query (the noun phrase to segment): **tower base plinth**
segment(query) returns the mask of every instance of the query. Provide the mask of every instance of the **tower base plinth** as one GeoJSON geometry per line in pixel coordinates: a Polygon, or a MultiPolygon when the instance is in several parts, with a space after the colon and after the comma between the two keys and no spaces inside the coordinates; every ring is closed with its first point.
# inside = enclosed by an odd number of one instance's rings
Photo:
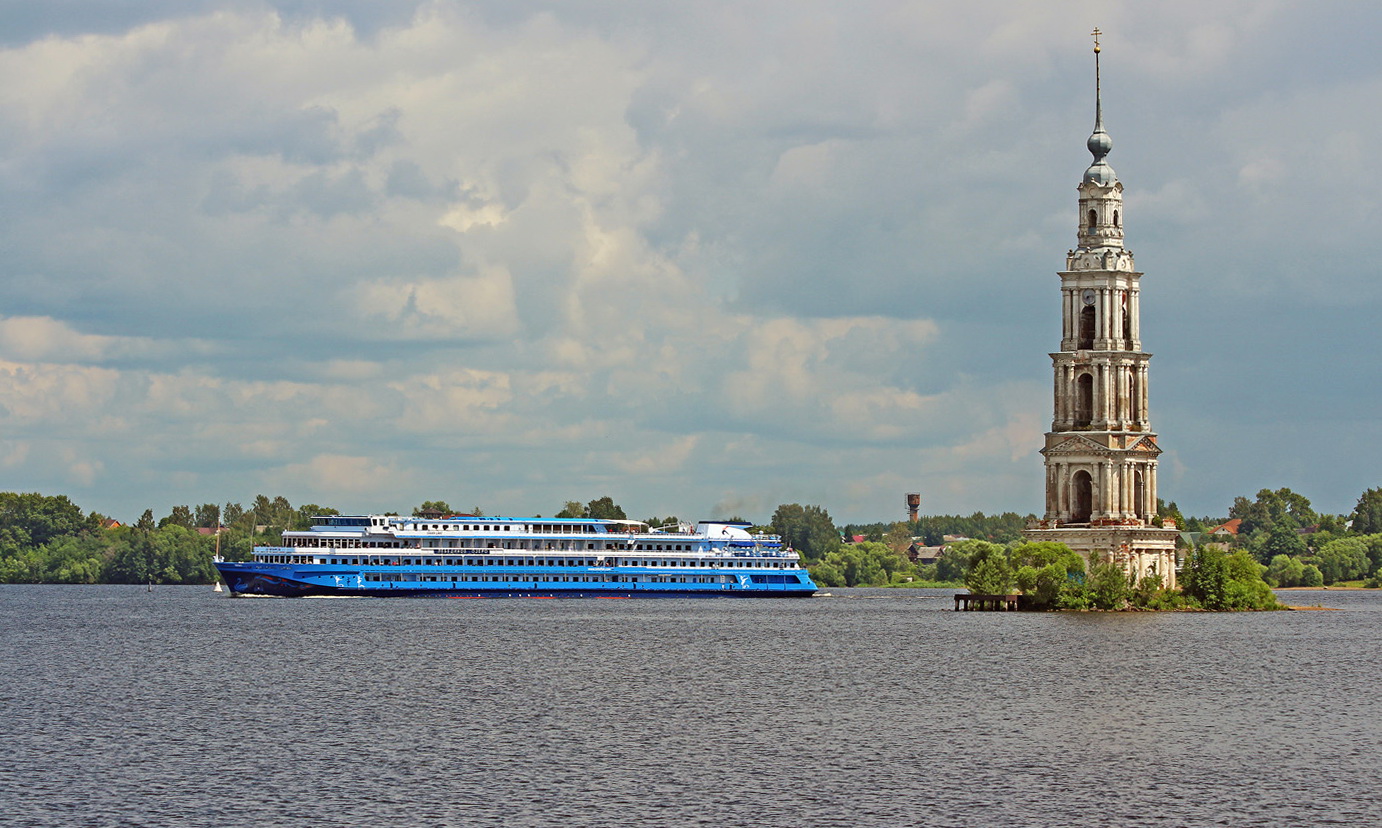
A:
{"type": "Polygon", "coordinates": [[[1179,533],[1174,529],[1106,525],[1108,526],[1063,526],[1056,528],[1036,528],[1024,530],[1022,534],[1025,540],[1033,542],[1063,542],[1085,560],[1087,570],[1096,559],[1107,559],[1119,564],[1139,580],[1148,575],[1160,575],[1164,588],[1177,588],[1177,567],[1176,544],[1179,533]]]}

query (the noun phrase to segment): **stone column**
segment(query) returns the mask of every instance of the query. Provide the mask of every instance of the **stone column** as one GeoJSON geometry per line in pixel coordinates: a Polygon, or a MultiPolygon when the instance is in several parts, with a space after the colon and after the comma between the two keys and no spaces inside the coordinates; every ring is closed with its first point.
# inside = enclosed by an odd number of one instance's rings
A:
{"type": "Polygon", "coordinates": [[[1062,291],[1063,306],[1062,315],[1063,319],[1062,350],[1067,350],[1066,346],[1076,335],[1075,329],[1076,325],[1075,318],[1077,314],[1076,307],[1076,295],[1074,289],[1066,289],[1062,291]]]}
{"type": "Polygon", "coordinates": [[[1046,501],[1046,509],[1045,520],[1052,520],[1058,518],[1058,489],[1059,483],[1057,464],[1048,462],[1047,466],[1046,501]]]}
{"type": "Polygon", "coordinates": [[[1149,429],[1148,423],[1149,415],[1149,402],[1148,367],[1145,363],[1141,366],[1140,389],[1140,407],[1139,418],[1144,425],[1144,430],[1149,429]]]}
{"type": "Polygon", "coordinates": [[[1117,369],[1117,380],[1119,388],[1118,419],[1117,429],[1126,430],[1128,421],[1130,417],[1131,399],[1131,389],[1129,381],[1129,371],[1121,361],[1117,369]]]}
{"type": "Polygon", "coordinates": [[[1105,461],[1106,473],[1106,488],[1108,498],[1106,502],[1105,514],[1106,518],[1116,519],[1119,514],[1119,495],[1118,474],[1115,462],[1111,459],[1105,461]]]}
{"type": "Polygon", "coordinates": [[[1104,386],[1103,367],[1102,363],[1097,363],[1091,366],[1093,376],[1092,389],[1092,405],[1090,425],[1098,427],[1104,419],[1104,400],[1106,396],[1104,386]]]}
{"type": "Polygon", "coordinates": [[[1120,349],[1126,349],[1126,343],[1122,336],[1124,328],[1123,321],[1127,309],[1125,305],[1125,291],[1115,291],[1113,300],[1114,316],[1112,323],[1112,328],[1120,349]]]}
{"type": "Polygon", "coordinates": [[[1105,340],[1103,347],[1107,349],[1108,345],[1107,341],[1111,336],[1110,326],[1111,312],[1111,291],[1105,288],[1099,290],[1099,300],[1100,316],[1098,328],[1098,334],[1101,339],[1105,340]]]}
{"type": "Polygon", "coordinates": [[[1131,332],[1135,349],[1140,350],[1140,291],[1135,289],[1130,292],[1130,305],[1129,310],[1132,316],[1131,323],[1131,332]]]}
{"type": "Polygon", "coordinates": [[[1116,384],[1110,363],[1106,362],[1101,365],[1101,381],[1103,393],[1103,404],[1100,409],[1102,418],[1105,424],[1105,428],[1113,428],[1117,417],[1116,408],[1117,404],[1116,395],[1116,384]]]}
{"type": "Polygon", "coordinates": [[[1057,494],[1057,517],[1060,522],[1068,522],[1069,516],[1067,483],[1068,479],[1068,464],[1060,461],[1057,465],[1057,478],[1056,482],[1057,494]]]}
{"type": "Polygon", "coordinates": [[[1068,362],[1063,365],[1060,417],[1063,428],[1068,428],[1073,418],[1074,406],[1074,366],[1068,362]]]}
{"type": "Polygon", "coordinates": [[[1155,522],[1156,510],[1157,475],[1155,462],[1149,462],[1147,467],[1148,483],[1146,487],[1147,513],[1149,522],[1155,522]]]}

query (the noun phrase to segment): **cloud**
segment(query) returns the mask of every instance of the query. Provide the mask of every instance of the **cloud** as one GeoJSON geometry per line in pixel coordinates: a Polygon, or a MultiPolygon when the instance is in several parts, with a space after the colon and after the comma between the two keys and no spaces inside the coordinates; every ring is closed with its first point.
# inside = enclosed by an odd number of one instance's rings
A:
{"type": "Polygon", "coordinates": [[[315,491],[334,498],[357,496],[364,492],[374,493],[385,487],[406,488],[411,484],[411,474],[387,464],[381,464],[366,457],[343,455],[324,454],[312,457],[304,462],[289,464],[275,470],[273,483],[293,489],[315,491]]]}
{"type": "Polygon", "coordinates": [[[81,333],[66,322],[48,317],[0,317],[0,354],[18,360],[36,362],[93,363],[165,359],[176,353],[184,358],[190,355],[211,353],[211,343],[194,340],[169,341],[137,336],[109,336],[81,333]]]}
{"type": "Polygon", "coordinates": [[[778,502],[821,502],[843,521],[899,515],[898,493],[919,488],[934,511],[1035,510],[1041,502],[1040,435],[1049,415],[1049,358],[1058,308],[1055,274],[1074,239],[1074,196],[1092,116],[1091,20],[1105,29],[1104,114],[1116,145],[1111,161],[1127,186],[1129,241],[1145,271],[1143,332],[1153,360],[1153,417],[1178,462],[1162,493],[1189,511],[1213,513],[1287,469],[1324,509],[1350,506],[1366,473],[1330,473],[1301,458],[1332,455],[1329,433],[1355,434],[1356,455],[1334,463],[1366,469],[1382,458],[1365,437],[1375,405],[1379,173],[1369,161],[1382,75],[1370,40],[1379,14],[1359,4],[1329,18],[1284,3],[1160,4],[862,3],[845,14],[833,3],[610,4],[517,2],[344,2],[323,15],[315,3],[155,2],[129,8],[69,0],[1,11],[0,190],[6,258],[0,285],[0,464],[20,488],[50,488],[110,514],[282,492],[293,500],[367,511],[440,497],[513,513],[552,512],[568,499],[613,495],[633,513],[767,517],[778,502]],[[1247,431],[1274,442],[1272,452],[1225,449],[1247,431]]]}

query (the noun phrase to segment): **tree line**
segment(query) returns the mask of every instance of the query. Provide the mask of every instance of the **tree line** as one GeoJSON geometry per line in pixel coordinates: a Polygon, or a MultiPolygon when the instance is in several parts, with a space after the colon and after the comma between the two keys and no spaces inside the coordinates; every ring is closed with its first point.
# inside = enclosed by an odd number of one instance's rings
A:
{"type": "MultiPolygon", "coordinates": [[[[338,514],[338,509],[313,503],[295,507],[283,496],[257,495],[248,505],[237,502],[175,505],[168,515],[156,519],[152,510],[147,508],[133,524],[121,525],[99,512],[86,512],[63,495],[49,496],[38,493],[0,492],[0,583],[120,583],[209,584],[219,578],[211,562],[217,553],[227,560],[249,560],[254,546],[278,545],[283,531],[309,529],[313,517],[338,514]]],[[[608,496],[582,503],[568,501],[556,517],[627,519],[623,509],[608,496]]],[[[478,505],[462,512],[443,500],[427,500],[412,509],[412,515],[484,515],[478,505]]],[[[677,517],[649,518],[651,526],[677,525],[677,517]]]]}
{"type": "Polygon", "coordinates": [[[1332,585],[1343,582],[1360,582],[1370,587],[1382,586],[1382,487],[1364,490],[1350,515],[1315,512],[1308,498],[1287,488],[1263,489],[1254,498],[1236,497],[1225,519],[1185,519],[1186,530],[1203,533],[1232,520],[1240,521],[1237,534],[1201,535],[1201,542],[1216,543],[1231,551],[1243,551],[1266,567],[1266,582],[1278,587],[1332,585]]]}
{"type": "MultiPolygon", "coordinates": [[[[65,496],[0,492],[0,582],[113,583],[208,583],[217,577],[210,559],[217,551],[228,560],[248,560],[254,545],[276,545],[283,530],[309,528],[313,516],[338,514],[337,509],[317,504],[292,505],[284,496],[257,495],[250,503],[179,505],[159,520],[147,509],[133,525],[112,527],[104,514],[85,512],[65,496]]],[[[753,530],[777,534],[796,551],[821,586],[956,585],[966,582],[977,563],[974,542],[1005,548],[1014,576],[1025,565],[1044,571],[1059,560],[1026,561],[1020,532],[1034,516],[1015,513],[925,516],[921,520],[837,526],[824,506],[780,504],[769,521],[753,530]],[[934,563],[917,563],[907,554],[914,545],[939,546],[945,536],[962,536],[971,540],[950,544],[934,563]],[[862,534],[862,543],[845,542],[862,534]]],[[[1382,488],[1365,491],[1350,516],[1315,513],[1308,499],[1285,488],[1259,491],[1256,498],[1236,497],[1227,518],[1184,518],[1174,502],[1160,505],[1159,513],[1199,540],[1186,546],[1187,561],[1219,561],[1213,550],[1195,558],[1190,547],[1216,549],[1239,570],[1246,570],[1239,552],[1264,569],[1261,578],[1271,586],[1321,585],[1364,579],[1374,587],[1382,576],[1382,488]],[[1206,530],[1234,518],[1242,521],[1237,535],[1209,536],[1206,530]]],[[[585,502],[566,501],[555,517],[628,520],[625,510],[608,495],[585,502]]],[[[461,514],[444,500],[427,500],[412,509],[413,514],[461,514]]],[[[675,515],[645,519],[652,527],[674,527],[681,522],[675,515]]],[[[476,505],[463,514],[484,515],[476,505]]]]}

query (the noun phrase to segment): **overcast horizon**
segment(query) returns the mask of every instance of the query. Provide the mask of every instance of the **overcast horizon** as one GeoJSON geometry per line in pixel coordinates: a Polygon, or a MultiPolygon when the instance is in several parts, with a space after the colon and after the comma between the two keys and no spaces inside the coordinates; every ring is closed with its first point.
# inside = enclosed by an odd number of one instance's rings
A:
{"type": "Polygon", "coordinates": [[[1382,103],[1381,10],[1354,3],[1221,2],[712,2],[708,3],[195,1],[0,3],[4,277],[0,281],[0,490],[65,494],[80,506],[125,520],[181,504],[248,502],[259,493],[356,512],[406,511],[426,499],[522,517],[609,495],[632,516],[769,518],[778,503],[822,504],[840,524],[903,519],[905,492],[921,491],[923,514],[1041,512],[1044,480],[1039,449],[1051,419],[1051,352],[1059,345],[1059,270],[1076,237],[1077,193],[1095,112],[1091,28],[1101,27],[1107,158],[1126,188],[1125,232],[1140,271],[1152,425],[1163,448],[1158,493],[1188,515],[1225,516],[1234,497],[1288,486],[1326,513],[1350,513],[1363,490],[1380,485],[1378,341],[1382,103]]]}

